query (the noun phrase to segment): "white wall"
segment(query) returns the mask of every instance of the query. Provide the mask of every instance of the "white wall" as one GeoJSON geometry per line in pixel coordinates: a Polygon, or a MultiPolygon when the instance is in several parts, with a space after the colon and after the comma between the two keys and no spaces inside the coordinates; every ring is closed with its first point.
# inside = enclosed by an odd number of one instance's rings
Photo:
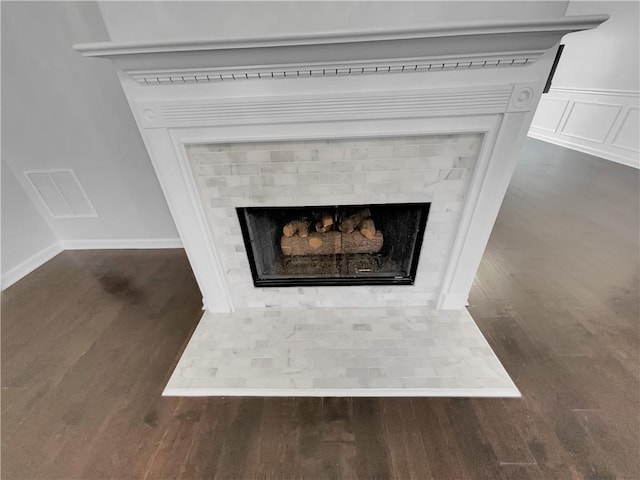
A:
{"type": "Polygon", "coordinates": [[[530,136],[639,168],[639,136],[640,44],[640,3],[633,1],[575,1],[568,4],[567,15],[607,13],[611,18],[596,29],[567,36],[564,41],[565,49],[554,78],[551,92],[543,96],[530,132],[530,136]]]}
{"type": "MultiPolygon", "coordinates": [[[[71,48],[74,43],[108,40],[108,36],[96,2],[2,2],[2,155],[18,180],[44,215],[51,229],[67,248],[81,247],[158,246],[175,243],[178,236],[167,206],[112,64],[106,61],[86,59],[71,48]],[[70,168],[74,170],[98,213],[98,218],[55,219],[45,211],[23,173],[26,169],[70,168]]],[[[3,215],[3,237],[20,239],[29,235],[21,230],[19,222],[6,223],[3,215]]]]}
{"type": "Polygon", "coordinates": [[[517,2],[495,1],[414,1],[410,2],[394,1],[288,1],[180,2],[146,1],[117,2],[105,1],[99,3],[109,33],[113,41],[150,41],[188,39],[221,39],[309,33],[324,33],[345,30],[356,30],[405,28],[453,22],[516,18],[524,19],[564,16],[568,1],[531,1],[517,2]]]}
{"type": "Polygon", "coordinates": [[[554,78],[553,87],[638,91],[640,79],[640,3],[636,1],[571,1],[567,9],[567,15],[610,14],[610,19],[596,29],[572,34],[564,39],[565,48],[561,62],[558,67],[554,78]]]}
{"type": "Polygon", "coordinates": [[[58,240],[41,215],[36,209],[11,170],[7,168],[3,159],[1,177],[1,200],[2,230],[1,241],[2,289],[6,288],[41,264],[60,252],[60,248],[58,240]]]}

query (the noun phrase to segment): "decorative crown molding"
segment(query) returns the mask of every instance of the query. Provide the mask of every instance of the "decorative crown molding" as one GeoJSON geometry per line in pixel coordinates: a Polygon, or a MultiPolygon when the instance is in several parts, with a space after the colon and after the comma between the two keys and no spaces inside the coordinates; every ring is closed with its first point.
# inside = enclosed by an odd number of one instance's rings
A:
{"type": "Polygon", "coordinates": [[[109,42],[75,45],[74,48],[85,56],[107,58],[142,85],[199,83],[256,79],[290,78],[325,76],[345,76],[469,69],[520,67],[533,63],[539,56],[552,47],[567,33],[594,28],[607,19],[606,15],[566,17],[522,22],[468,23],[407,30],[340,33],[278,37],[244,40],[204,41],[186,41],[170,43],[153,43],[143,42],[123,44],[109,42]]]}

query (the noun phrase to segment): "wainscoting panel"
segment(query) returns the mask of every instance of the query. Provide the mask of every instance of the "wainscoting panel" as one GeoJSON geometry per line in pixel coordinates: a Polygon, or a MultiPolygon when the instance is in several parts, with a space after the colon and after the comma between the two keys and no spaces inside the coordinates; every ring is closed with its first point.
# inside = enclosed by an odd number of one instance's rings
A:
{"type": "Polygon", "coordinates": [[[548,94],[543,95],[529,132],[529,136],[631,166],[640,169],[639,126],[639,93],[626,91],[573,89],[563,88],[554,88],[548,94]]]}
{"type": "Polygon", "coordinates": [[[640,128],[640,109],[637,107],[633,107],[628,110],[628,112],[612,142],[613,145],[619,148],[637,152],[640,150],[639,134],[640,128]]]}
{"type": "Polygon", "coordinates": [[[611,130],[612,127],[622,108],[621,106],[607,104],[578,101],[574,101],[565,121],[560,133],[577,139],[592,142],[603,143],[611,130]]]}
{"type": "Polygon", "coordinates": [[[556,132],[567,108],[569,101],[560,99],[542,97],[542,100],[537,109],[535,118],[538,122],[539,128],[548,132],[556,132]]]}

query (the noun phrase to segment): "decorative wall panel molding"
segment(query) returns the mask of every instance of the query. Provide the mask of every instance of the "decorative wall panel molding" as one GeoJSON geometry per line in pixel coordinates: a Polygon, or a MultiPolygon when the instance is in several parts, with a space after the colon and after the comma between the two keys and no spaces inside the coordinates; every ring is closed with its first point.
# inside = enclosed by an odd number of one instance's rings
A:
{"type": "Polygon", "coordinates": [[[569,100],[563,99],[558,99],[548,96],[544,96],[538,106],[535,118],[537,123],[535,128],[549,132],[556,132],[559,126],[560,121],[563,117],[569,103],[569,100]]]}
{"type": "Polygon", "coordinates": [[[640,154],[639,139],[640,135],[639,114],[640,92],[554,88],[548,94],[543,96],[529,131],[529,136],[637,168],[640,168],[640,154]]]}
{"type": "Polygon", "coordinates": [[[611,144],[613,147],[637,153],[640,149],[639,141],[640,123],[640,110],[637,106],[628,108],[626,113],[617,131],[612,138],[611,144]]]}

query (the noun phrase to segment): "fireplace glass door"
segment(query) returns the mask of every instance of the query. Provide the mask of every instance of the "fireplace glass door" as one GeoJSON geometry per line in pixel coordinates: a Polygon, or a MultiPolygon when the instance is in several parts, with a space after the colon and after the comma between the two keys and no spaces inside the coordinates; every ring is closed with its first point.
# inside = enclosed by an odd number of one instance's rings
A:
{"type": "Polygon", "coordinates": [[[255,286],[352,285],[411,285],[414,281],[430,204],[417,204],[351,205],[283,208],[275,207],[237,208],[238,214],[255,286]]]}

